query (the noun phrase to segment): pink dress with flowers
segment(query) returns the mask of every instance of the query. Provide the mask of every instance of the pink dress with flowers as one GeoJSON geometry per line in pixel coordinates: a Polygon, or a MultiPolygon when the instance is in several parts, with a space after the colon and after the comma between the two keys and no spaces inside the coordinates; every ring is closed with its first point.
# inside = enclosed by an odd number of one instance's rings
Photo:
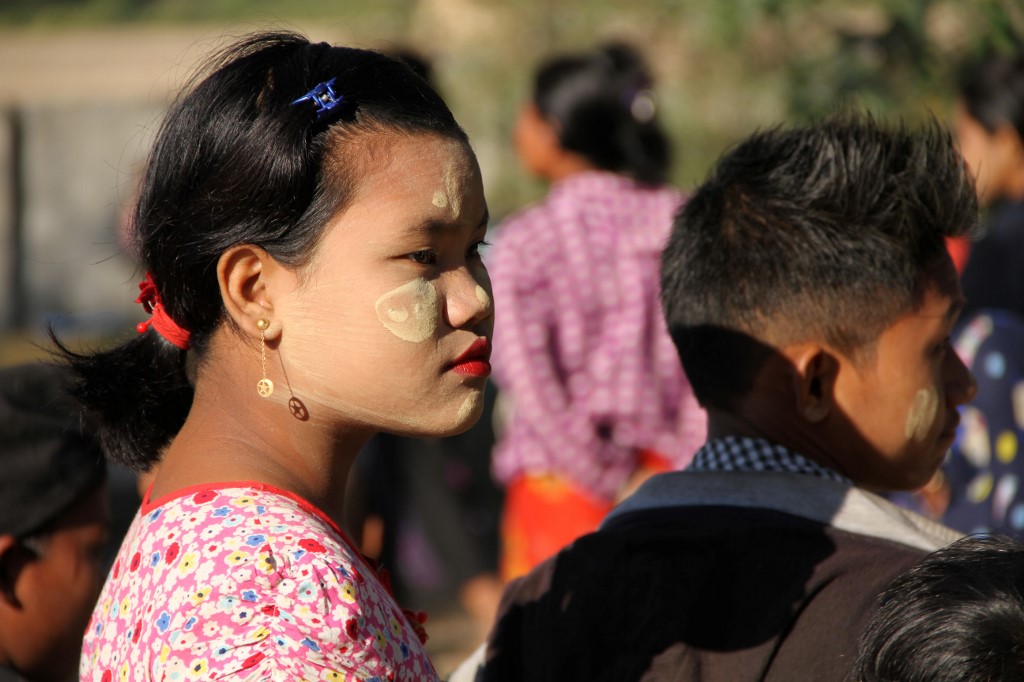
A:
{"type": "Polygon", "coordinates": [[[361,558],[334,523],[312,505],[287,492],[257,483],[231,483],[187,489],[153,502],[144,501],[122,545],[97,604],[85,636],[79,674],[83,681],[144,680],[167,682],[190,680],[249,680],[434,681],[438,678],[422,646],[420,620],[406,618],[370,565],[361,558]]]}

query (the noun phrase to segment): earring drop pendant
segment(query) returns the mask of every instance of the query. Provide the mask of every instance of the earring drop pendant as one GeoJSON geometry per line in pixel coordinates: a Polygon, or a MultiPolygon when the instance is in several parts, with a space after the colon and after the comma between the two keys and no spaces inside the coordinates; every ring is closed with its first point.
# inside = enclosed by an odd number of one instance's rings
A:
{"type": "Polygon", "coordinates": [[[257,383],[257,391],[260,396],[266,398],[272,396],[274,389],[274,383],[267,377],[266,364],[266,354],[265,331],[269,326],[269,321],[264,319],[258,319],[256,325],[260,331],[261,339],[262,378],[257,383]]]}
{"type": "Polygon", "coordinates": [[[273,381],[267,378],[262,378],[257,383],[257,390],[259,395],[264,398],[269,397],[273,394],[274,388],[273,381]]]}

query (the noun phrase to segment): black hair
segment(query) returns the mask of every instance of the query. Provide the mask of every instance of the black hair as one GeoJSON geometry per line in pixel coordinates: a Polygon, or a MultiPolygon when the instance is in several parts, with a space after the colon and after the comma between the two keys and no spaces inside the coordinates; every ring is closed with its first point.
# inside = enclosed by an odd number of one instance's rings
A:
{"type": "Polygon", "coordinates": [[[949,132],[934,121],[920,130],[884,126],[868,117],[845,113],[813,125],[760,131],[724,155],[678,214],[662,259],[662,302],[669,329],[698,400],[705,406],[729,409],[749,384],[751,363],[738,352],[745,344],[722,343],[723,335],[752,337],[772,345],[816,338],[859,360],[885,328],[920,305],[923,284],[946,262],[944,237],[966,234],[977,227],[977,207],[972,182],[949,132]]]}
{"type": "MultiPolygon", "coordinates": [[[[466,136],[441,98],[405,65],[378,52],[316,43],[292,33],[265,33],[248,36],[214,56],[190,82],[168,113],[157,134],[133,216],[134,235],[145,269],[152,274],[169,317],[191,333],[191,348],[200,360],[208,341],[225,317],[215,271],[220,254],[236,244],[254,244],[287,266],[298,267],[309,261],[327,222],[351,200],[366,158],[353,141],[371,134],[432,134],[466,141],[466,136]],[[344,102],[319,122],[312,102],[292,103],[320,83],[332,79],[344,102]]],[[[112,459],[136,469],[148,469],[184,423],[194,394],[186,373],[186,353],[150,330],[105,353],[75,354],[58,344],[80,378],[77,396],[97,422],[104,447],[112,459]]]]}
{"type": "Polygon", "coordinates": [[[389,52],[389,56],[393,57],[403,63],[417,75],[425,80],[437,91],[437,85],[434,80],[433,66],[429,58],[418,52],[410,48],[402,47],[389,52]]]}
{"type": "Polygon", "coordinates": [[[961,78],[959,92],[965,110],[990,133],[1007,124],[1012,126],[1020,137],[1024,140],[1024,52],[1011,55],[992,55],[967,68],[961,78]]]}
{"type": "Polygon", "coordinates": [[[533,100],[540,113],[556,127],[562,147],[578,154],[600,169],[625,174],[644,184],[663,184],[667,179],[671,158],[669,142],[657,119],[653,91],[653,78],[639,54],[625,45],[616,43],[605,46],[592,52],[553,58],[540,66],[535,76],[533,100]]]}
{"type": "Polygon", "coordinates": [[[1024,545],[1010,538],[995,536],[975,536],[965,538],[937,551],[894,581],[882,595],[879,608],[863,633],[852,679],[858,682],[950,682],[1024,680],[1024,545]]]}

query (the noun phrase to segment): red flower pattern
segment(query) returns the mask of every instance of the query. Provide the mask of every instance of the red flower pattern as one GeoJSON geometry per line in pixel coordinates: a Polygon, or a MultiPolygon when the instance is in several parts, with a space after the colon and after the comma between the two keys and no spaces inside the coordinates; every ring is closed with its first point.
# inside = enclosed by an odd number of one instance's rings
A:
{"type": "Polygon", "coordinates": [[[434,682],[438,679],[423,649],[425,614],[407,613],[404,618],[371,564],[366,563],[328,519],[284,494],[241,487],[186,495],[163,502],[158,515],[150,508],[126,539],[93,616],[93,622],[104,622],[104,629],[89,628],[83,647],[82,682],[113,682],[125,662],[132,676],[139,651],[164,661],[152,673],[170,675],[173,665],[187,671],[195,665],[194,645],[214,652],[252,632],[254,612],[268,629],[266,640],[281,656],[262,646],[228,646],[224,655],[209,657],[204,679],[216,679],[245,670],[261,675],[287,667],[288,671],[310,670],[316,656],[316,670],[344,671],[346,678],[434,682]],[[276,559],[269,569],[263,560],[250,562],[246,568],[226,568],[226,557],[239,549],[252,553],[254,549],[241,543],[257,527],[267,536],[256,552],[276,559]],[[290,641],[292,622],[302,627],[307,639],[290,641]],[[179,637],[180,647],[167,638],[172,629],[190,633],[190,637],[179,637]],[[278,608],[281,602],[306,604],[305,610],[278,608]],[[178,560],[185,555],[196,559],[183,567],[178,560]],[[204,587],[199,597],[195,582],[200,574],[204,587]],[[195,507],[196,498],[216,502],[195,507]],[[250,504],[236,504],[234,500],[245,497],[250,504]],[[119,611],[112,621],[110,607],[119,611]],[[165,560],[149,561],[154,554],[165,560]],[[396,630],[393,617],[402,624],[396,630]]]}
{"type": "Polygon", "coordinates": [[[313,539],[306,538],[299,541],[299,546],[307,552],[316,553],[324,553],[326,550],[325,546],[319,542],[313,539]]]}

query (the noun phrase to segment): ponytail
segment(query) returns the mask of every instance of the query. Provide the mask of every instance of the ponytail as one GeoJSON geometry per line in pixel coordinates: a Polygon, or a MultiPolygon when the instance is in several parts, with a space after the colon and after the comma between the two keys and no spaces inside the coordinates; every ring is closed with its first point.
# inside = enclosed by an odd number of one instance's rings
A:
{"type": "Polygon", "coordinates": [[[50,331],[51,337],[75,379],[70,392],[82,406],[88,419],[96,429],[102,447],[112,461],[137,471],[147,471],[158,462],[161,452],[182,427],[191,407],[194,392],[186,373],[186,352],[171,344],[151,329],[111,349],[93,354],[81,354],[70,350],[50,331]]]}

